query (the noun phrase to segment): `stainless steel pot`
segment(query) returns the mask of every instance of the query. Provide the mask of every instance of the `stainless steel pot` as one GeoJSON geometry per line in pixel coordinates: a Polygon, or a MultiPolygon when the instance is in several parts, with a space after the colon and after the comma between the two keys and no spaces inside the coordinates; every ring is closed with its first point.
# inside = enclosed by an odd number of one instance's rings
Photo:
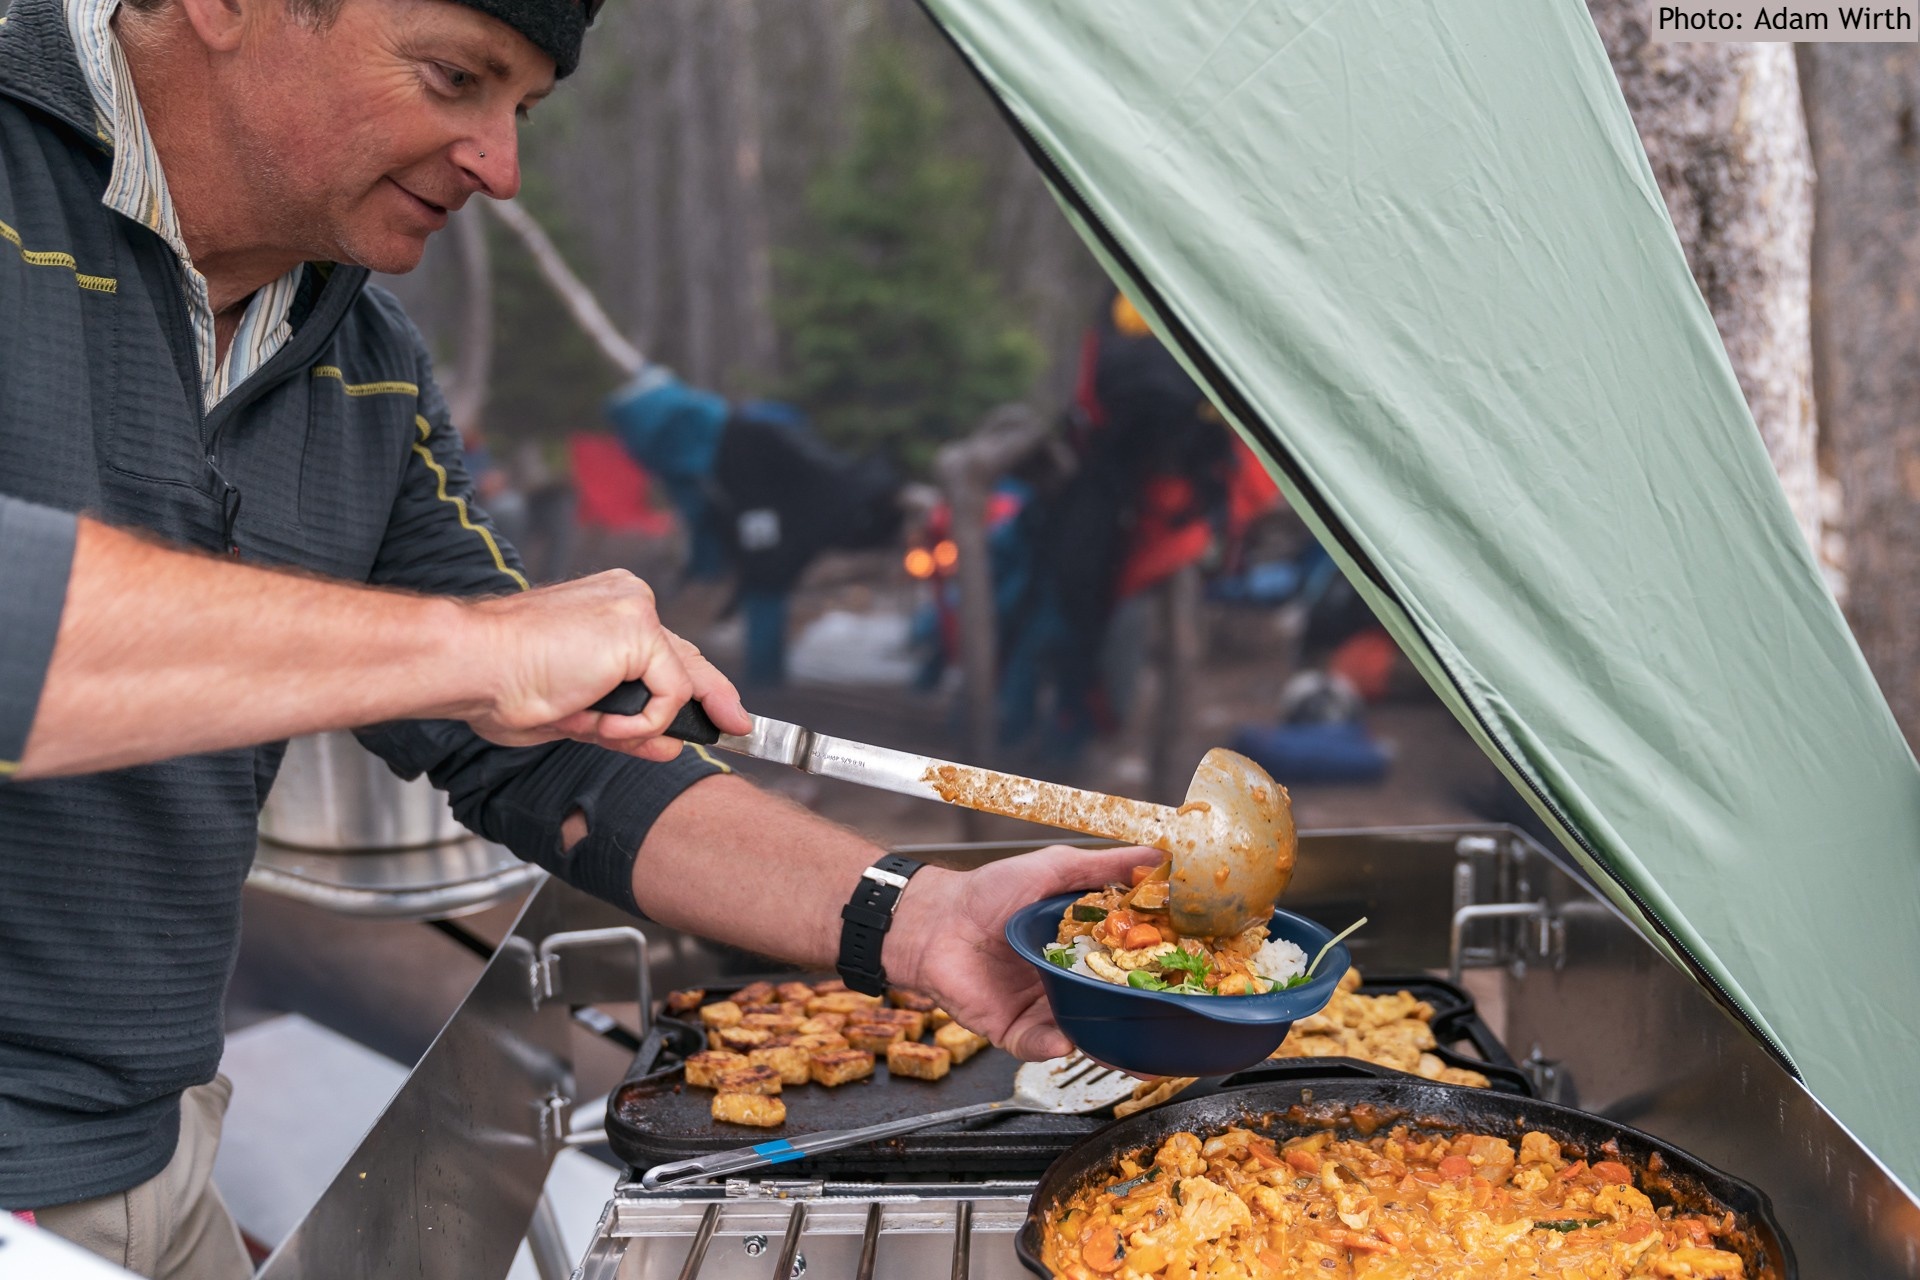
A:
{"type": "Polygon", "coordinates": [[[264,839],[291,847],[335,851],[380,851],[426,847],[468,838],[470,833],[456,821],[445,798],[423,778],[404,782],[348,732],[329,732],[291,740],[278,778],[262,809],[259,832],[264,839]]]}

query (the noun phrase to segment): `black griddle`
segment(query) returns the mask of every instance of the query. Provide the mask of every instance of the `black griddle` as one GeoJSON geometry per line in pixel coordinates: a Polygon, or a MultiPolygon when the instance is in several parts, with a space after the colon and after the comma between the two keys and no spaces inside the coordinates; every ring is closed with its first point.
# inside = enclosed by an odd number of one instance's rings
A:
{"type": "MultiPolygon", "coordinates": [[[[889,1076],[882,1056],[870,1078],[832,1089],[810,1084],[783,1092],[789,1113],[785,1125],[764,1129],[721,1124],[710,1119],[711,1091],[686,1086],[681,1068],[686,1057],[706,1047],[705,1031],[691,1018],[658,1017],[624,1081],[609,1095],[606,1130],[613,1153],[635,1170],[775,1139],[886,1122],[948,1108],[1010,1098],[1019,1061],[999,1049],[984,1050],[937,1083],[889,1076]]],[[[971,1178],[1034,1176],[1076,1143],[1114,1121],[1109,1110],[1078,1116],[1015,1114],[935,1127],[878,1143],[826,1153],[777,1166],[777,1176],[871,1180],[954,1175],[971,1178]]],[[[1471,997],[1456,985],[1423,975],[1369,977],[1360,987],[1361,994],[1378,995],[1406,990],[1434,1007],[1433,1029],[1441,1061],[1488,1075],[1492,1092],[1531,1098],[1531,1083],[1478,1014],[1471,997]]],[[[1202,1097],[1226,1088],[1309,1079],[1419,1079],[1347,1058],[1276,1059],[1228,1077],[1202,1080],[1175,1098],[1202,1097]]],[[[708,1000],[720,998],[756,981],[817,981],[802,974],[731,978],[707,989],[708,1000]]]]}

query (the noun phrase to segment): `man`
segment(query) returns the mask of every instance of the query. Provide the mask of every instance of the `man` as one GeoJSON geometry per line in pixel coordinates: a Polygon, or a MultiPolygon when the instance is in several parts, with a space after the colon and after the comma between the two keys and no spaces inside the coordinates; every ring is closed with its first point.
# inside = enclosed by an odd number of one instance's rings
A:
{"type": "Polygon", "coordinates": [[[145,1274],[217,1280],[248,1274],[235,1230],[208,1181],[224,1095],[217,1083],[221,991],[234,957],[242,882],[280,750],[246,745],[294,732],[408,716],[361,732],[400,771],[429,774],[465,822],[587,891],[663,922],[800,962],[937,990],[958,1019],[1030,1058],[1066,1050],[1030,972],[998,938],[1010,911],[1049,892],[1119,877],[1139,854],[1041,851],[968,876],[926,868],[900,885],[862,876],[879,851],[656,737],[667,716],[691,694],[727,729],[748,723],[730,686],[657,624],[644,585],[618,574],[525,594],[516,556],[470,503],[456,435],[415,330],[366,274],[414,267],[427,237],[471,196],[511,197],[519,183],[514,125],[576,62],[587,18],[578,0],[139,0],[16,0],[0,33],[0,754],[0,1076],[0,1203],[145,1274]],[[637,677],[660,695],[641,718],[602,717],[586,709],[616,682],[637,677]],[[844,928],[839,910],[858,892],[869,907],[844,928]]]}

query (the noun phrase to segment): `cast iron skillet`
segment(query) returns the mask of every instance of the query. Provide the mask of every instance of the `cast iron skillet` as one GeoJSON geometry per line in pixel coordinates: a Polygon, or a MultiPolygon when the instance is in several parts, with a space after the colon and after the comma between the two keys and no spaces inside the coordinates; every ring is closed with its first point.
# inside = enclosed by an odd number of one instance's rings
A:
{"type": "Polygon", "coordinates": [[[1121,1156],[1158,1146],[1172,1134],[1188,1130],[1205,1139],[1236,1125],[1281,1140],[1331,1127],[1368,1133],[1400,1123],[1449,1132],[1473,1132],[1508,1138],[1517,1147],[1522,1133],[1534,1129],[1552,1136],[1570,1157],[1617,1159],[1635,1172],[1635,1183],[1658,1204],[1671,1203],[1683,1209],[1732,1210],[1741,1230],[1726,1246],[1742,1254],[1748,1280],[1798,1280],[1794,1257],[1764,1193],[1643,1132],[1559,1105],[1466,1087],[1403,1078],[1372,1080],[1332,1079],[1249,1087],[1165,1105],[1111,1125],[1069,1149],[1052,1164],[1038,1183],[1016,1245],[1021,1262],[1039,1276],[1052,1275],[1041,1259],[1042,1232],[1058,1206],[1094,1179],[1118,1182],[1121,1156]],[[1609,1141],[1617,1145],[1617,1154],[1600,1150],[1609,1141]]]}

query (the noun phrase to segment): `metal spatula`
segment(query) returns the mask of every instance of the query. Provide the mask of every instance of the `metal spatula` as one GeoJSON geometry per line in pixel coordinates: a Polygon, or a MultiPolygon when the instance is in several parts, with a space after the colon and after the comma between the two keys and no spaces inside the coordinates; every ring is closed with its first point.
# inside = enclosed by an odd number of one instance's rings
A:
{"type": "MultiPolygon", "coordinates": [[[[1174,927],[1185,936],[1224,937],[1266,920],[1291,877],[1297,845],[1287,792],[1250,758],[1220,748],[1209,751],[1196,769],[1184,803],[1178,809],[818,734],[793,724],[756,716],[750,735],[723,735],[696,702],[688,702],[667,730],[668,736],[782,763],[809,773],[1165,851],[1172,857],[1170,912],[1174,927]]],[[[631,681],[594,705],[596,710],[635,715],[650,697],[643,685],[631,681]]]]}
{"type": "Polygon", "coordinates": [[[1031,1113],[1080,1114],[1095,1111],[1130,1095],[1135,1079],[1078,1055],[1022,1065],[1015,1075],[1013,1096],[1003,1101],[973,1104],[861,1128],[816,1133],[793,1141],[779,1139],[729,1151],[655,1166],[642,1175],[642,1187],[649,1189],[783,1163],[811,1155],[885,1139],[927,1127],[994,1114],[1031,1113]]]}

